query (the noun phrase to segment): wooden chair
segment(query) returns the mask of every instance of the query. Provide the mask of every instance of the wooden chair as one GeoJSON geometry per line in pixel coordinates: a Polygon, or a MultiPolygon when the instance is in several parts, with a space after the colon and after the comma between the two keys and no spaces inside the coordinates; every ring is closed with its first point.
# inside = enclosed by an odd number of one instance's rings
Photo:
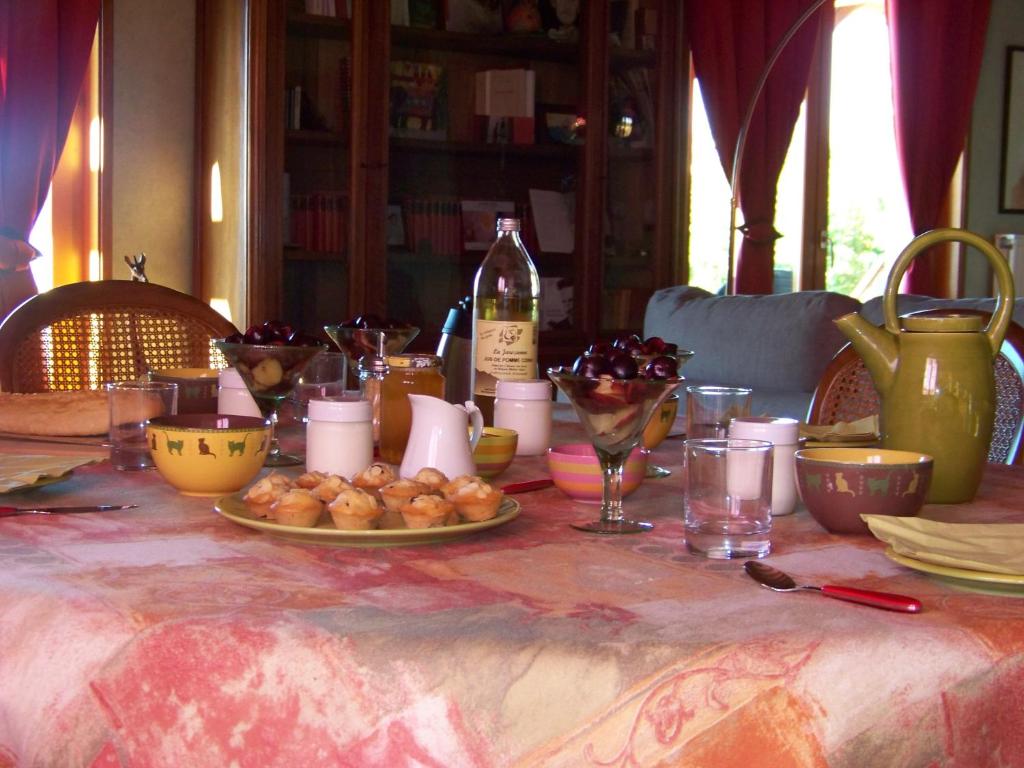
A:
{"type": "Polygon", "coordinates": [[[97,388],[106,383],[137,379],[154,370],[184,367],[219,368],[227,364],[211,341],[237,332],[233,324],[196,297],[151,283],[117,280],[68,284],[30,298],[14,309],[0,324],[0,392],[37,392],[97,388]]]}
{"type": "MultiPolygon", "coordinates": [[[[836,354],[824,372],[813,395],[808,416],[808,424],[830,424],[853,421],[878,413],[880,409],[880,398],[862,359],[851,344],[846,344],[836,354]]],[[[1024,328],[1012,321],[994,365],[997,397],[995,420],[989,454],[989,462],[1012,464],[1021,463],[1022,428],[1024,424],[1024,328]]],[[[991,314],[985,311],[970,309],[930,309],[908,314],[914,315],[939,316],[954,314],[968,314],[982,316],[987,322],[991,314]]]]}

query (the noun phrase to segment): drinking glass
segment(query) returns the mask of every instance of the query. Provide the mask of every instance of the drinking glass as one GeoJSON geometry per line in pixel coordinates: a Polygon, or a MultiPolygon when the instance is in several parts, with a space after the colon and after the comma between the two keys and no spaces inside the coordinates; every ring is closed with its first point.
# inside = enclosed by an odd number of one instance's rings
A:
{"type": "Polygon", "coordinates": [[[289,401],[294,407],[294,417],[306,423],[309,400],[318,399],[345,395],[346,386],[347,357],[344,353],[325,351],[313,358],[302,373],[297,382],[289,401]]]}
{"type": "Polygon", "coordinates": [[[770,550],[772,483],[772,444],[766,441],[742,439],[687,439],[684,443],[684,518],[685,540],[688,550],[711,558],[764,557],[770,550]]]}
{"type": "Polygon", "coordinates": [[[105,384],[108,395],[109,415],[110,462],[115,469],[128,471],[152,468],[154,464],[146,438],[146,423],[148,419],[177,414],[178,392],[178,383],[141,380],[105,384]]]}
{"type": "Polygon", "coordinates": [[[288,466],[302,463],[300,458],[281,452],[276,433],[276,428],[281,403],[289,396],[306,367],[312,359],[327,348],[322,345],[298,346],[234,343],[218,340],[216,344],[230,364],[235,368],[255,400],[263,416],[271,422],[271,439],[265,466],[288,466]]]}
{"type": "Polygon", "coordinates": [[[686,434],[687,439],[718,438],[726,438],[730,422],[734,418],[750,415],[752,392],[749,388],[737,387],[705,386],[693,385],[686,388],[687,399],[686,410],[687,417],[686,434]]]}
{"type": "Polygon", "coordinates": [[[603,494],[600,519],[571,524],[576,529],[594,533],[613,534],[642,532],[654,528],[650,522],[625,518],[622,507],[622,480],[624,464],[631,451],[640,443],[644,428],[653,413],[682,382],[682,378],[662,379],[648,379],[640,378],[619,380],[602,377],[597,379],[574,375],[564,368],[548,369],[548,375],[570,401],[597,454],[603,475],[603,494]]]}

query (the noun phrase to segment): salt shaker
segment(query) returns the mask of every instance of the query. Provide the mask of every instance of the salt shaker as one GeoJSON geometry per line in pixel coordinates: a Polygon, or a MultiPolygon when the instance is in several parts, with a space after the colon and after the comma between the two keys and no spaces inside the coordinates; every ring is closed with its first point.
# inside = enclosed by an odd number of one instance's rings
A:
{"type": "Polygon", "coordinates": [[[797,496],[795,474],[795,452],[798,447],[799,422],[793,418],[764,416],[745,416],[732,419],[729,429],[729,437],[767,441],[773,444],[773,468],[771,514],[777,516],[789,514],[794,511],[797,496]]]}
{"type": "Polygon", "coordinates": [[[496,398],[494,408],[494,426],[516,430],[518,434],[516,454],[525,456],[545,454],[550,446],[552,425],[552,417],[551,382],[546,380],[498,380],[496,387],[496,398]]]}
{"type": "Polygon", "coordinates": [[[238,372],[233,368],[225,368],[218,373],[218,396],[217,413],[221,414],[262,417],[261,411],[255,401],[238,372]]]}
{"type": "Polygon", "coordinates": [[[306,470],[340,475],[350,479],[373,462],[373,430],[372,425],[373,409],[370,401],[339,396],[310,400],[308,406],[308,421],[306,429],[306,470]]]}

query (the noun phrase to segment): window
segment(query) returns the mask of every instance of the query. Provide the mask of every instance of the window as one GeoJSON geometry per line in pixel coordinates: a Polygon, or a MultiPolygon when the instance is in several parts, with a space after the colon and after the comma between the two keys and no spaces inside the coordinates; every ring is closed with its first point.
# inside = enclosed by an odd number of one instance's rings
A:
{"type": "MultiPolygon", "coordinates": [[[[775,247],[775,292],[823,287],[862,299],[881,294],[890,265],[913,236],[898,162],[893,126],[888,33],[883,0],[838,0],[828,60],[814,63],[828,87],[812,90],[804,101],[777,187],[776,228],[782,235],[775,247]],[[808,119],[826,121],[827,131],[809,130],[808,119]],[[827,148],[809,145],[811,136],[827,136],[827,148]],[[813,156],[828,158],[824,163],[814,163],[813,156]],[[812,222],[822,222],[816,232],[812,222]]],[[[729,186],[715,150],[698,85],[694,82],[691,116],[689,243],[689,282],[713,292],[725,290],[730,204],[729,186]]]]}
{"type": "Polygon", "coordinates": [[[100,175],[103,163],[102,126],[100,112],[100,32],[98,28],[87,71],[65,145],[52,180],[49,194],[30,235],[29,242],[42,254],[31,263],[32,273],[39,291],[43,292],[55,286],[88,279],[102,278],[99,237],[100,205],[100,175]]]}

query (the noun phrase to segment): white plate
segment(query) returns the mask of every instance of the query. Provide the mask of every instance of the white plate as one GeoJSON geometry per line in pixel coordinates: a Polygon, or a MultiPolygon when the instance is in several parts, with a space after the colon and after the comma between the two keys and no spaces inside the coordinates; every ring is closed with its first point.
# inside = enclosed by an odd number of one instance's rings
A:
{"type": "Polygon", "coordinates": [[[347,530],[338,530],[329,523],[310,528],[282,525],[262,518],[252,518],[240,492],[218,500],[214,508],[217,513],[237,524],[283,538],[299,542],[335,546],[369,547],[401,546],[442,542],[460,538],[508,523],[520,514],[520,505],[516,500],[506,497],[499,508],[497,516],[487,521],[423,529],[347,530]]]}

